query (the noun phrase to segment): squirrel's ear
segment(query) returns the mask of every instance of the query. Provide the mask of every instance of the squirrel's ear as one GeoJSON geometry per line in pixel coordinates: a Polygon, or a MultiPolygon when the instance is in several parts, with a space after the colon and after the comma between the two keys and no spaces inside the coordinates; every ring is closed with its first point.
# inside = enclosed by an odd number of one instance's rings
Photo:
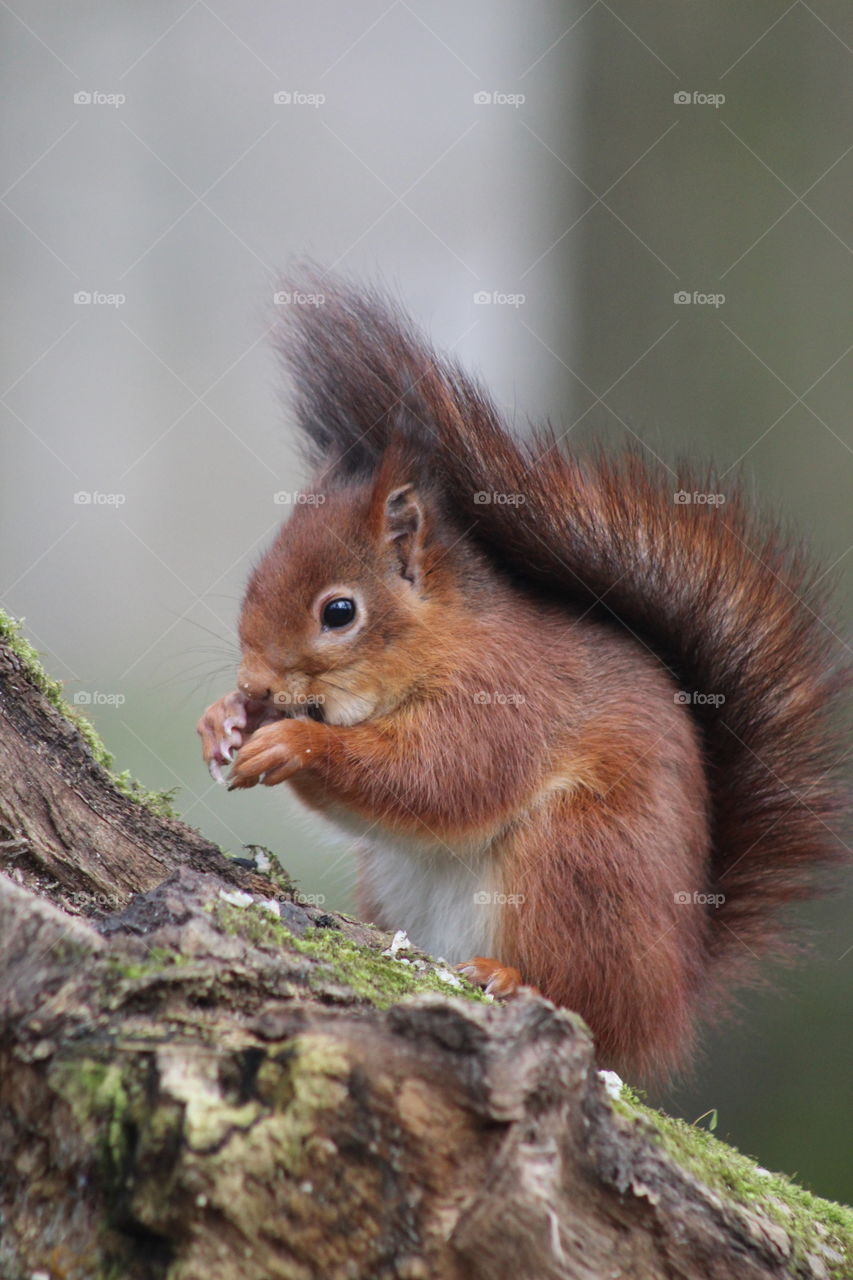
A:
{"type": "Polygon", "coordinates": [[[412,583],[416,581],[423,547],[424,533],[424,511],[413,484],[405,484],[390,491],[385,499],[384,518],[384,534],[386,542],[392,544],[398,557],[402,576],[412,583]]]}

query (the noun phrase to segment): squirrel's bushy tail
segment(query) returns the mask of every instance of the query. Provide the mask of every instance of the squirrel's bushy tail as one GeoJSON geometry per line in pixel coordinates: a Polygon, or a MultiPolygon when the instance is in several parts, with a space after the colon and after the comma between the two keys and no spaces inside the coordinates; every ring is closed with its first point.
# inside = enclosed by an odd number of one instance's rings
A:
{"type": "Polygon", "coordinates": [[[333,482],[370,475],[390,443],[409,443],[462,527],[511,573],[582,606],[631,633],[669,668],[702,729],[712,801],[713,837],[706,892],[725,898],[712,915],[713,972],[725,982],[761,952],[786,950],[777,908],[815,892],[814,871],[843,857],[844,847],[834,828],[842,802],[839,736],[833,729],[835,705],[847,684],[843,650],[826,619],[821,574],[779,526],[757,516],[745,494],[726,481],[721,504],[676,499],[718,492],[711,475],[670,469],[636,448],[624,454],[567,455],[551,428],[523,442],[511,438],[487,395],[451,361],[440,359],[404,317],[380,295],[318,274],[302,279],[301,289],[324,298],[318,305],[291,306],[280,347],[295,388],[298,416],[314,461],[325,465],[333,482]],[[481,500],[483,495],[522,494],[523,504],[481,500]]]}

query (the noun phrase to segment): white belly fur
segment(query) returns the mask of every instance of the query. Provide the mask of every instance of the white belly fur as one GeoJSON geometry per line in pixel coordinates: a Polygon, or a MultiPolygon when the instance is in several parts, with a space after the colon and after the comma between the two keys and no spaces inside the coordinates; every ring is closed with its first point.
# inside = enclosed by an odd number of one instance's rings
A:
{"type": "Polygon", "coordinates": [[[488,845],[452,847],[432,837],[421,839],[383,831],[380,826],[340,809],[325,809],[322,816],[339,834],[345,836],[350,849],[359,857],[359,885],[367,901],[380,904],[384,928],[405,930],[412,943],[433,955],[457,964],[476,955],[492,955],[498,907],[493,905],[497,885],[492,872],[494,855],[489,856],[488,845]]]}

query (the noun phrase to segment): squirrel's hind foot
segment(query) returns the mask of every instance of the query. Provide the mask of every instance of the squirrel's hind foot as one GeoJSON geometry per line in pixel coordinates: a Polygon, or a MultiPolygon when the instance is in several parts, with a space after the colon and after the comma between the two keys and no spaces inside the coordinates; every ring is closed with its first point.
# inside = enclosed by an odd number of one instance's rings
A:
{"type": "MultiPolygon", "coordinates": [[[[482,986],[487,994],[500,998],[508,998],[516,994],[524,984],[520,971],[516,968],[505,965],[493,958],[478,956],[456,967],[473,985],[482,986]]],[[[535,987],[528,990],[536,991],[535,987]]]]}

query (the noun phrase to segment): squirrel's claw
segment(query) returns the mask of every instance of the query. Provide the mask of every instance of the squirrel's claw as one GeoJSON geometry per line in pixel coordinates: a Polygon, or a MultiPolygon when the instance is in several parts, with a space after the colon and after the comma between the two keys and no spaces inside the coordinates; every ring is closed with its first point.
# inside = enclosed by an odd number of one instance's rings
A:
{"type": "Polygon", "coordinates": [[[505,965],[493,958],[478,956],[455,967],[475,985],[483,987],[487,994],[502,999],[516,994],[523,984],[521,973],[514,967],[505,965]]]}
{"type": "Polygon", "coordinates": [[[227,724],[227,720],[225,728],[227,736],[219,741],[217,753],[217,757],[224,763],[229,764],[232,762],[235,748],[239,749],[243,741],[243,737],[241,733],[234,731],[228,733],[227,724]]]}
{"type": "Polygon", "coordinates": [[[240,747],[232,768],[229,785],[238,788],[262,783],[267,786],[273,786],[286,780],[303,767],[305,761],[298,736],[300,731],[296,721],[276,721],[260,728],[240,747]]]}
{"type": "Polygon", "coordinates": [[[198,722],[197,730],[202,740],[203,757],[214,782],[224,785],[225,781],[222,770],[233,762],[235,753],[243,744],[249,724],[249,717],[245,700],[240,692],[234,691],[210,706],[198,722]]]}

